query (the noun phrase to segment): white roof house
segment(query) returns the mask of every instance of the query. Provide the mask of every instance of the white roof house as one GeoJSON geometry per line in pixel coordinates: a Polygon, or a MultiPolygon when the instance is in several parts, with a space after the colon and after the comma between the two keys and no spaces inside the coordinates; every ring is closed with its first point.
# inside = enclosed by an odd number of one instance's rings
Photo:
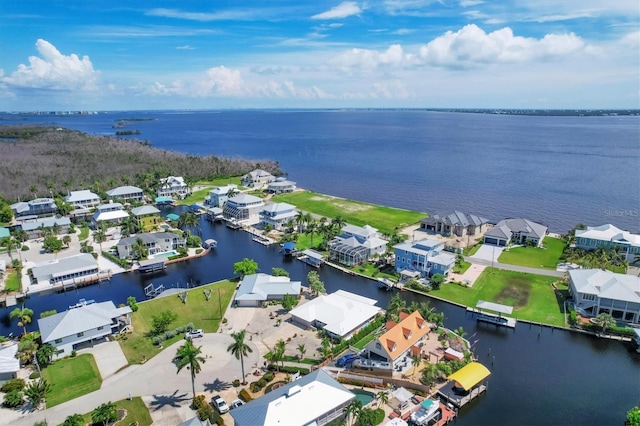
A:
{"type": "Polygon", "coordinates": [[[92,219],[94,223],[106,222],[107,223],[117,223],[121,221],[125,218],[129,217],[129,213],[124,210],[122,203],[111,202],[109,203],[103,204],[96,206],[96,213],[94,214],[92,219]]]}
{"type": "Polygon", "coordinates": [[[57,207],[53,198],[38,198],[33,200],[25,202],[18,202],[10,205],[10,207],[14,213],[16,219],[20,220],[24,218],[37,217],[39,216],[55,214],[57,210],[57,207]]]}
{"type": "Polygon", "coordinates": [[[43,343],[50,343],[58,349],[58,357],[68,353],[81,343],[112,334],[119,327],[118,318],[127,318],[123,323],[128,323],[128,315],[132,312],[129,306],[116,308],[113,302],[107,301],[78,307],[44,318],[38,319],[38,325],[43,343]]]}
{"type": "Polygon", "coordinates": [[[77,208],[87,208],[94,207],[100,204],[100,197],[94,193],[88,190],[82,190],[78,191],[71,191],[69,195],[65,198],[66,202],[77,208]]]}
{"type": "Polygon", "coordinates": [[[336,336],[347,338],[368,323],[380,312],[381,308],[375,306],[376,300],[364,297],[343,290],[339,290],[329,295],[321,295],[306,303],[291,310],[292,319],[306,326],[311,325],[321,328],[336,336]]]}
{"type": "Polygon", "coordinates": [[[275,178],[275,181],[269,182],[267,188],[268,191],[276,194],[292,192],[296,189],[296,182],[290,181],[283,177],[275,178]]]}
{"type": "Polygon", "coordinates": [[[134,216],[140,216],[156,214],[160,214],[161,212],[160,210],[155,207],[151,205],[146,205],[142,206],[131,209],[131,214],[134,216]]]}
{"type": "Polygon", "coordinates": [[[275,180],[275,177],[270,173],[261,169],[257,169],[241,177],[241,185],[248,187],[260,187],[266,184],[275,180]]]}
{"type": "Polygon", "coordinates": [[[31,268],[33,278],[39,284],[52,284],[68,282],[81,277],[98,274],[98,263],[91,254],[84,253],[69,257],[59,259],[52,261],[40,263],[31,268]]]}
{"type": "Polygon", "coordinates": [[[160,186],[157,190],[157,194],[159,197],[168,196],[177,196],[184,199],[189,192],[189,188],[183,177],[179,176],[170,176],[160,180],[160,186]]]}
{"type": "Polygon", "coordinates": [[[283,228],[285,224],[292,220],[297,216],[298,212],[295,206],[287,203],[272,203],[265,206],[260,212],[260,222],[264,225],[272,225],[274,229],[279,230],[283,228]]]}
{"type": "Polygon", "coordinates": [[[600,247],[615,249],[623,249],[626,253],[626,260],[633,261],[636,255],[640,255],[640,235],[631,233],[620,229],[611,224],[607,224],[595,227],[588,227],[583,230],[575,230],[576,246],[585,250],[594,250],[600,247]]]}
{"type": "Polygon", "coordinates": [[[16,355],[18,351],[18,342],[7,342],[0,344],[0,381],[9,380],[15,378],[16,373],[20,370],[20,362],[17,358],[16,355]]]}
{"type": "Polygon", "coordinates": [[[259,222],[259,214],[264,206],[264,201],[260,198],[249,194],[241,193],[231,198],[228,199],[224,205],[223,214],[226,219],[234,219],[240,222],[248,224],[253,224],[259,222]]]}
{"type": "Polygon", "coordinates": [[[576,307],[588,315],[595,316],[602,312],[607,312],[617,319],[635,323],[640,322],[640,277],[630,275],[614,273],[610,271],[597,269],[578,269],[569,271],[569,291],[573,296],[576,307]]]}
{"type": "Polygon", "coordinates": [[[356,396],[323,370],[320,369],[282,387],[275,389],[261,397],[230,411],[236,426],[252,426],[256,425],[273,426],[290,426],[323,425],[343,415],[344,409],[356,396]]]}
{"type": "Polygon", "coordinates": [[[209,191],[209,195],[205,197],[205,204],[215,207],[222,207],[226,202],[229,197],[228,196],[232,190],[235,191],[237,190],[237,185],[233,184],[227,184],[229,185],[221,186],[217,187],[209,191]]]}
{"type": "Polygon", "coordinates": [[[289,277],[267,275],[263,273],[259,273],[245,276],[240,283],[234,299],[239,306],[260,306],[264,302],[268,300],[280,300],[286,295],[290,295],[299,296],[301,289],[301,281],[290,281],[289,277]]]}
{"type": "Polygon", "coordinates": [[[133,186],[120,186],[107,191],[106,190],[106,194],[110,197],[126,200],[133,199],[138,201],[142,201],[144,197],[143,189],[133,186]]]}

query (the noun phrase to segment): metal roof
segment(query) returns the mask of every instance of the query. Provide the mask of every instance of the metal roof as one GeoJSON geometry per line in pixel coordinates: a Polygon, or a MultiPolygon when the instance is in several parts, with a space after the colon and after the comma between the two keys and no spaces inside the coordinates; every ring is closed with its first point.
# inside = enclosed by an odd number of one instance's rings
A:
{"type": "Polygon", "coordinates": [[[483,380],[488,377],[491,373],[485,366],[477,362],[471,362],[459,370],[448,377],[449,380],[456,381],[464,389],[468,391],[483,380]]]}
{"type": "Polygon", "coordinates": [[[301,281],[290,281],[289,277],[274,276],[262,273],[247,275],[240,283],[239,287],[236,293],[235,300],[254,300],[259,301],[268,299],[269,295],[285,295],[283,294],[299,295],[301,288],[301,281]]]}
{"type": "Polygon", "coordinates": [[[484,309],[505,314],[511,314],[513,310],[513,306],[504,305],[496,303],[485,301],[480,299],[475,306],[480,309],[484,309]]]}

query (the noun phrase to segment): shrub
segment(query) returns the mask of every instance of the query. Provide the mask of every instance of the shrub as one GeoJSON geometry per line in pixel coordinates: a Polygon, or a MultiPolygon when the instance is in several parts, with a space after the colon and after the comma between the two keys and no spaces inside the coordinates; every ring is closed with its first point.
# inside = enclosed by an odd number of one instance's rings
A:
{"type": "Polygon", "coordinates": [[[33,372],[29,375],[29,379],[36,379],[40,377],[40,373],[36,371],[33,372]]]}
{"type": "Polygon", "coordinates": [[[197,414],[200,420],[203,421],[207,420],[212,421],[213,419],[214,413],[214,409],[208,404],[204,404],[197,409],[197,414]]]}
{"type": "Polygon", "coordinates": [[[260,391],[262,388],[258,382],[254,382],[250,383],[249,387],[252,393],[256,393],[260,391]]]}
{"type": "Polygon", "coordinates": [[[26,383],[24,379],[12,379],[4,383],[0,388],[0,392],[7,393],[8,393],[15,390],[20,391],[21,391],[26,387],[26,383]]]}
{"type": "Polygon", "coordinates": [[[270,392],[274,389],[276,389],[281,386],[285,385],[287,383],[284,381],[277,381],[267,385],[265,389],[265,394],[270,392]]]}
{"type": "Polygon", "coordinates": [[[195,255],[201,254],[204,250],[201,248],[197,248],[199,249],[196,249],[195,253],[197,254],[195,255]]]}
{"type": "Polygon", "coordinates": [[[253,399],[249,393],[246,389],[242,389],[239,393],[239,397],[245,402],[249,402],[253,399]]]}
{"type": "Polygon", "coordinates": [[[4,399],[2,405],[7,408],[14,408],[19,406],[23,403],[23,399],[22,392],[18,390],[13,390],[5,394],[4,399]]]}
{"type": "MultiPolygon", "coordinates": [[[[304,375],[309,374],[310,370],[305,368],[288,366],[283,366],[285,367],[280,366],[278,371],[291,374],[299,373],[298,372],[302,375],[304,375]]],[[[274,365],[269,365],[269,367],[268,367],[270,371],[276,370],[276,366],[274,365]]]]}
{"type": "Polygon", "coordinates": [[[167,330],[165,333],[165,340],[171,339],[171,338],[175,337],[177,333],[176,332],[175,330],[167,330]]]}
{"type": "Polygon", "coordinates": [[[75,358],[77,354],[76,350],[72,350],[70,355],[73,359],[74,356],[75,358]]]}
{"type": "Polygon", "coordinates": [[[197,411],[198,410],[204,405],[207,405],[206,399],[204,395],[198,395],[192,399],[192,408],[197,411]]]}
{"type": "Polygon", "coordinates": [[[263,378],[260,378],[257,383],[260,387],[260,388],[264,388],[267,385],[268,381],[263,378]]]}
{"type": "Polygon", "coordinates": [[[21,251],[28,251],[29,249],[30,248],[26,245],[22,245],[21,247],[21,251]]]}
{"type": "Polygon", "coordinates": [[[136,298],[133,296],[129,296],[127,299],[127,303],[133,312],[136,312],[139,308],[137,304],[136,298]]]}
{"type": "Polygon", "coordinates": [[[240,385],[240,381],[239,379],[235,379],[232,383],[234,387],[239,387],[240,385]]]}
{"type": "Polygon", "coordinates": [[[272,372],[268,372],[264,374],[263,379],[267,382],[271,382],[274,378],[274,373],[272,372]]]}
{"type": "Polygon", "coordinates": [[[191,322],[186,325],[186,329],[189,330],[189,331],[194,329],[195,327],[193,323],[191,322]]]}
{"type": "Polygon", "coordinates": [[[153,336],[152,343],[155,345],[160,345],[162,343],[163,339],[163,338],[159,336],[155,336],[154,338],[153,336]]]}

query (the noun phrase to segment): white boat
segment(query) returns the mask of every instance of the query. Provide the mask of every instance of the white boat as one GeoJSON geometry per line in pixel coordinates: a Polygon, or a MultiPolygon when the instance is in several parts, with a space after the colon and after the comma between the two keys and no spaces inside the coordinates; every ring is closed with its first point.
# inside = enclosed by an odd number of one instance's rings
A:
{"type": "Polygon", "coordinates": [[[429,422],[435,418],[439,410],[439,402],[435,400],[426,399],[420,404],[420,408],[415,412],[411,414],[411,420],[414,424],[422,426],[426,426],[429,422]]]}

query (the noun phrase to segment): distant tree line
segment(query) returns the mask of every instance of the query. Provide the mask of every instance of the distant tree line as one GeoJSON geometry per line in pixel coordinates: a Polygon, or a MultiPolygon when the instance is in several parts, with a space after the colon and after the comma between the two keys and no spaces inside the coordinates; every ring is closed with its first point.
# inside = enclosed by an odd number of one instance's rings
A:
{"type": "Polygon", "coordinates": [[[66,195],[70,190],[88,189],[103,191],[112,187],[122,185],[135,185],[145,189],[152,189],[159,179],[170,175],[184,176],[188,183],[204,179],[242,175],[258,167],[277,175],[281,173],[278,162],[267,160],[254,160],[218,157],[213,155],[199,156],[153,148],[147,141],[117,138],[113,136],[90,135],[77,131],[51,127],[0,126],[0,156],[2,163],[0,170],[0,193],[6,200],[29,199],[35,196],[66,195]]]}

